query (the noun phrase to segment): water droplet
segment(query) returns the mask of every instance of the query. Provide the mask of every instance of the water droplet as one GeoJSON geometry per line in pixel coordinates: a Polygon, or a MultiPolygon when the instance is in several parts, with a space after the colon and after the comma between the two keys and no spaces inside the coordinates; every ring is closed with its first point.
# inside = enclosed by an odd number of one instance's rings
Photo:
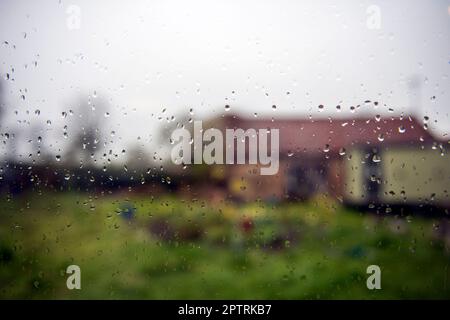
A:
{"type": "Polygon", "coordinates": [[[372,161],[375,163],[377,163],[381,161],[381,157],[377,154],[374,154],[372,158],[372,161]]]}

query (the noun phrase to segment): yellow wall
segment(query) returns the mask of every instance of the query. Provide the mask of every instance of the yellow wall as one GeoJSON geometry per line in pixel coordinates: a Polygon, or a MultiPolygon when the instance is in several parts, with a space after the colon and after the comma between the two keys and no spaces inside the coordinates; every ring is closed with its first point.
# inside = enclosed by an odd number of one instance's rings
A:
{"type": "Polygon", "coordinates": [[[382,200],[388,202],[410,202],[423,203],[431,198],[432,194],[435,194],[433,202],[438,203],[450,203],[449,195],[450,187],[450,160],[448,154],[441,155],[440,151],[429,148],[424,150],[417,150],[417,148],[399,148],[390,150],[384,152],[382,159],[384,178],[385,183],[382,188],[382,200]]]}
{"type": "MultiPolygon", "coordinates": [[[[419,146],[415,147],[392,146],[387,149],[383,150],[381,154],[381,176],[382,182],[379,193],[379,202],[389,204],[398,204],[402,203],[411,204],[424,204],[430,201],[431,196],[435,194],[431,203],[443,205],[450,205],[450,156],[447,154],[441,155],[440,150],[434,150],[429,147],[422,149],[419,146]]],[[[346,160],[345,169],[344,199],[348,201],[357,204],[361,204],[368,203],[365,195],[366,191],[364,186],[363,171],[364,162],[372,160],[370,159],[365,159],[365,152],[354,148],[349,154],[352,159],[346,160]]]]}
{"type": "Polygon", "coordinates": [[[365,194],[363,187],[363,176],[362,169],[364,164],[362,163],[364,155],[364,153],[357,149],[353,149],[352,151],[347,153],[348,156],[342,160],[345,161],[344,184],[344,199],[352,203],[359,204],[366,203],[365,194]]]}

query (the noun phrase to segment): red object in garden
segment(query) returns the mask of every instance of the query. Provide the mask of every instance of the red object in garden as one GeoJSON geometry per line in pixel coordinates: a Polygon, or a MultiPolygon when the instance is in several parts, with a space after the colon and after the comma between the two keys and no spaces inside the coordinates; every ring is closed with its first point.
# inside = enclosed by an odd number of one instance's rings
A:
{"type": "Polygon", "coordinates": [[[253,229],[253,222],[251,218],[244,218],[241,223],[241,227],[245,234],[246,233],[250,233],[253,229]]]}

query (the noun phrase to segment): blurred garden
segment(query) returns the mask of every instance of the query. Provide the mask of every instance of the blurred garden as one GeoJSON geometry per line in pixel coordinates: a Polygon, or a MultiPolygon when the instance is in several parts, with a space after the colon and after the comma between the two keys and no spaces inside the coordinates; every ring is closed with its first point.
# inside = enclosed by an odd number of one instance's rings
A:
{"type": "Polygon", "coordinates": [[[322,195],[303,203],[270,204],[263,202],[240,204],[230,202],[210,203],[204,200],[178,198],[174,196],[155,197],[128,192],[107,195],[48,191],[9,196],[2,196],[0,212],[0,298],[65,299],[348,299],[450,298],[450,255],[441,230],[447,222],[441,218],[427,219],[415,216],[398,217],[393,214],[378,215],[349,209],[322,195]],[[381,290],[368,290],[366,286],[366,267],[372,264],[379,265],[382,271],[381,290]],[[66,267],[73,264],[81,267],[81,290],[68,290],[66,286],[66,267]]]}

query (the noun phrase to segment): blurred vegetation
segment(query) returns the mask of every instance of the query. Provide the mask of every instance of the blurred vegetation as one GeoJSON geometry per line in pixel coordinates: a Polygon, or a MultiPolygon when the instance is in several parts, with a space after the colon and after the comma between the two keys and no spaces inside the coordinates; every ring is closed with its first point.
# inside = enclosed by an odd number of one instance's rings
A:
{"type": "Polygon", "coordinates": [[[0,298],[45,299],[49,298],[66,299],[98,298],[105,299],[202,299],[226,298],[237,299],[284,299],[450,298],[450,256],[443,241],[436,234],[440,221],[414,217],[378,216],[351,211],[323,197],[314,199],[307,203],[274,205],[261,202],[242,205],[230,203],[213,204],[199,200],[184,200],[173,197],[153,198],[149,196],[129,194],[103,196],[64,192],[22,195],[11,198],[2,197],[0,204],[0,298]],[[371,264],[380,265],[382,272],[382,289],[371,291],[366,288],[366,267],[371,264]],[[67,290],[65,269],[73,263],[81,267],[81,290],[67,290]]]}

